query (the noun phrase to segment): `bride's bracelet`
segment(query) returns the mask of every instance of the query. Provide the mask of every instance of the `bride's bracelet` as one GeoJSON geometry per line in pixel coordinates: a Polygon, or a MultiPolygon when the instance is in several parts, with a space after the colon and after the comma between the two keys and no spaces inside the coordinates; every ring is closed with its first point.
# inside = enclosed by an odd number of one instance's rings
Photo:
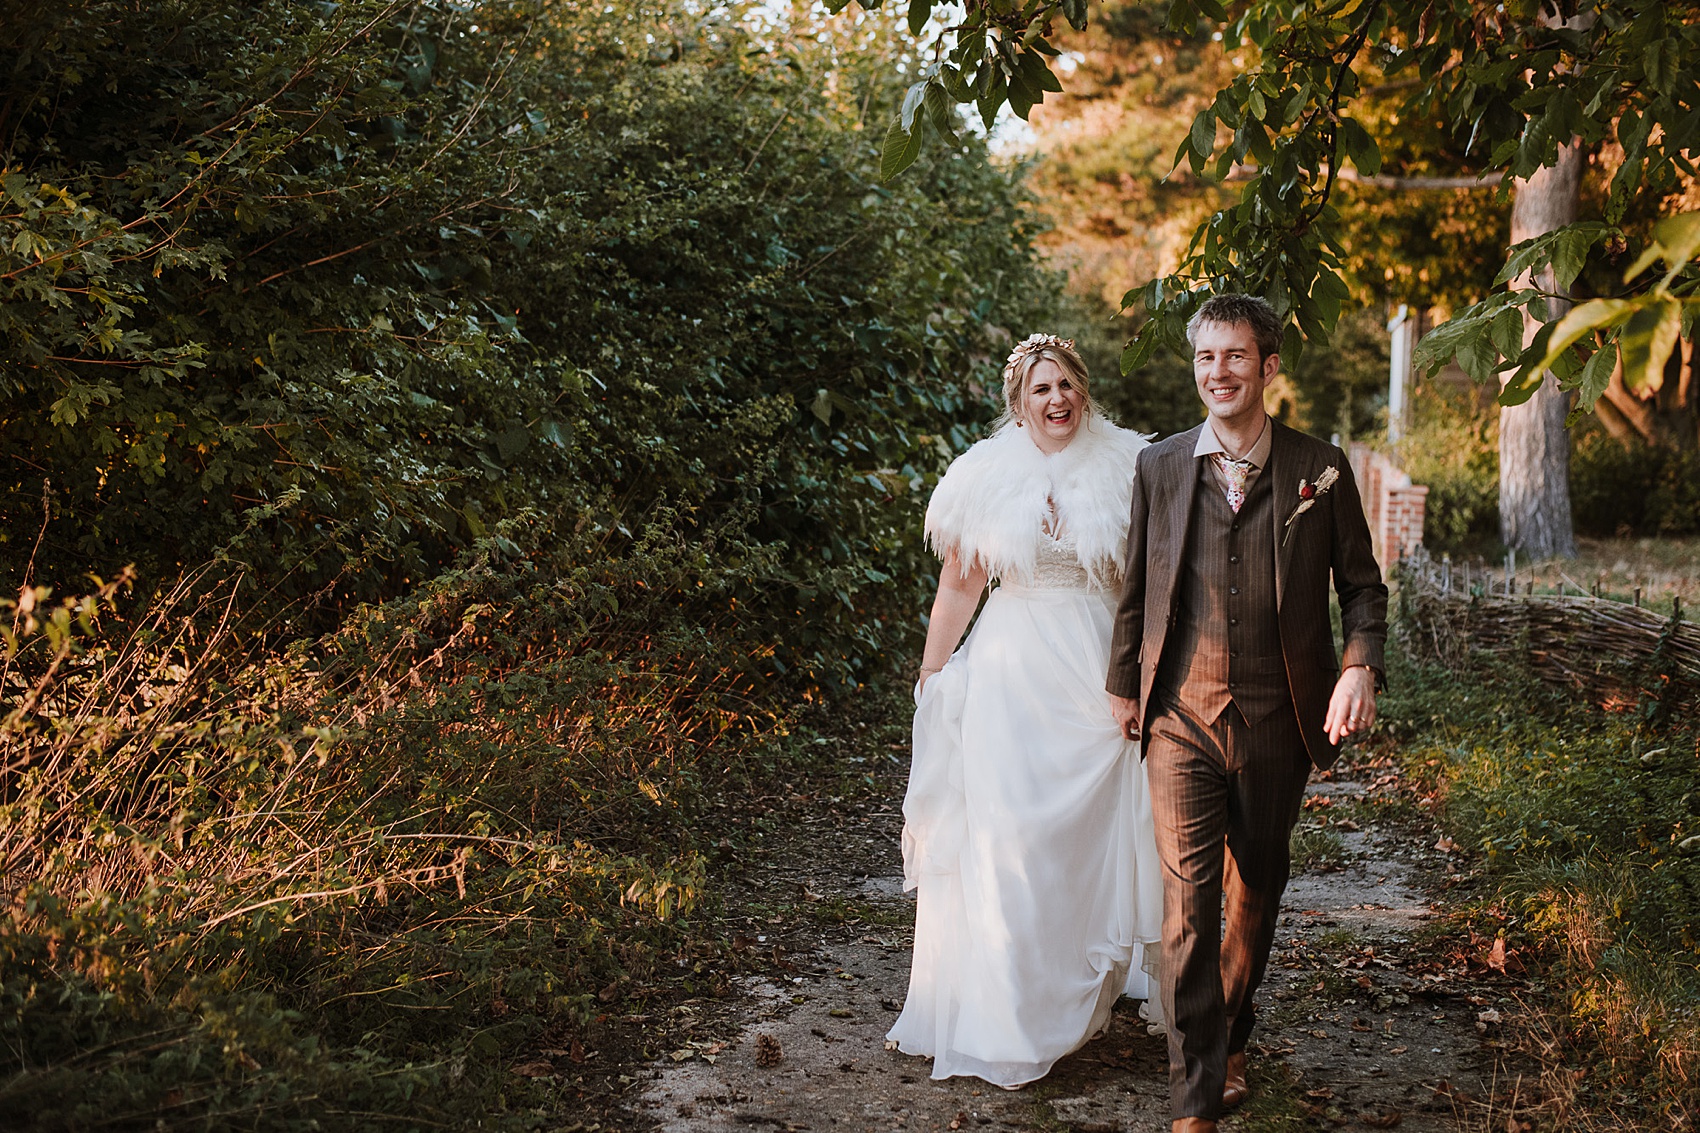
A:
{"type": "Polygon", "coordinates": [[[942,667],[931,667],[923,665],[920,668],[920,672],[925,673],[937,673],[942,671],[942,667]]]}

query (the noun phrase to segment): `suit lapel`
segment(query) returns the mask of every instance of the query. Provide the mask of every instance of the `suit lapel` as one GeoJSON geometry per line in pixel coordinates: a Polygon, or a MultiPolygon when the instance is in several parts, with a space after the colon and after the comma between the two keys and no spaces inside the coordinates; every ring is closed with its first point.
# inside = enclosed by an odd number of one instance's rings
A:
{"type": "Polygon", "coordinates": [[[1181,558],[1187,551],[1187,532],[1192,523],[1192,499],[1198,489],[1198,459],[1191,453],[1198,443],[1198,432],[1204,425],[1183,434],[1170,455],[1168,470],[1164,470],[1164,478],[1176,488],[1170,494],[1170,510],[1164,534],[1168,540],[1168,555],[1163,555],[1163,589],[1159,595],[1165,629],[1175,609],[1175,582],[1181,558]]]}
{"type": "Polygon", "coordinates": [[[1270,477],[1275,569],[1276,603],[1278,612],[1284,598],[1294,541],[1286,538],[1286,520],[1298,502],[1297,487],[1297,465],[1290,459],[1295,455],[1288,443],[1287,429],[1271,418],[1272,435],[1269,462],[1263,474],[1270,477]]]}
{"type": "Polygon", "coordinates": [[[1173,589],[1174,566],[1185,552],[1198,480],[1197,458],[1193,454],[1202,425],[1184,435],[1184,442],[1175,448],[1171,459],[1174,465],[1173,476],[1180,481],[1174,498],[1176,506],[1169,516],[1169,539],[1173,552],[1170,560],[1171,594],[1173,589]]]}

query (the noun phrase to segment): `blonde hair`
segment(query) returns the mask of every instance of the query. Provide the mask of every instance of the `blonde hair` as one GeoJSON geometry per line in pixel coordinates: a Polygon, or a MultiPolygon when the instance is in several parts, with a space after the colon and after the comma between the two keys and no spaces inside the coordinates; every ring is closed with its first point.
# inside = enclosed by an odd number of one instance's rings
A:
{"type": "Polygon", "coordinates": [[[1102,415],[1090,393],[1088,372],[1072,341],[1053,335],[1035,333],[1017,345],[1007,359],[1002,375],[1004,409],[996,424],[999,429],[1012,422],[1023,422],[1022,404],[1031,371],[1039,362],[1047,360],[1056,364],[1081,396],[1083,403],[1083,420],[1102,415]]]}

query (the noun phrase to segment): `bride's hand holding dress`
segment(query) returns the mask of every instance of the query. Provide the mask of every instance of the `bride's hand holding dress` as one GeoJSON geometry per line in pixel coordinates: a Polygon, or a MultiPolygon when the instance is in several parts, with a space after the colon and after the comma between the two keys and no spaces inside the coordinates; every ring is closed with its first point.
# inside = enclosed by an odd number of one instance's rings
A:
{"type": "Polygon", "coordinates": [[[929,617],[928,648],[924,651],[916,693],[920,697],[929,678],[942,670],[949,657],[950,650],[966,631],[988,582],[986,571],[977,564],[965,569],[955,551],[948,551],[938,581],[938,589],[929,617]]]}

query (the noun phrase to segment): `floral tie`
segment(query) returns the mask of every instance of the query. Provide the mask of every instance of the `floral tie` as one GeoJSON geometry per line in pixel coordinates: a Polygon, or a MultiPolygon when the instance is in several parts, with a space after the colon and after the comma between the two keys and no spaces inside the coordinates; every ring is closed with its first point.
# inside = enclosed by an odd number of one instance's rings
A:
{"type": "Polygon", "coordinates": [[[1241,510],[1246,498],[1245,488],[1252,465],[1250,461],[1245,459],[1232,459],[1223,453],[1216,453],[1215,457],[1226,481],[1226,498],[1231,508],[1236,514],[1241,510]]]}

